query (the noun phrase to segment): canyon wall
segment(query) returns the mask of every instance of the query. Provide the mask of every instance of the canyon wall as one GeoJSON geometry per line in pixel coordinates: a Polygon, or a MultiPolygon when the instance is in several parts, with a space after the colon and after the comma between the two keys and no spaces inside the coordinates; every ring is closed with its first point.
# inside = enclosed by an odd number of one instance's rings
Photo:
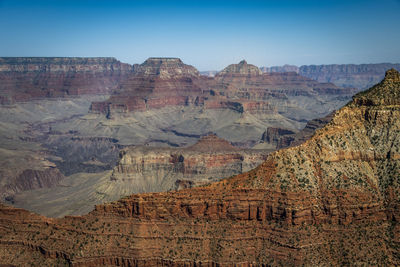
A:
{"type": "Polygon", "coordinates": [[[333,112],[322,118],[319,118],[308,121],[305,127],[301,130],[297,132],[292,131],[287,129],[270,127],[264,132],[261,138],[261,143],[266,143],[272,145],[274,149],[280,149],[285,148],[291,146],[295,146],[299,145],[307,140],[319,129],[323,127],[330,122],[335,112],[333,112]]]}
{"type": "Polygon", "coordinates": [[[339,64],[317,65],[304,65],[299,67],[291,65],[268,67],[261,67],[260,69],[264,72],[268,73],[275,72],[295,72],[301,75],[323,83],[329,82],[341,87],[364,89],[368,88],[379,82],[384,76],[386,71],[391,68],[400,70],[400,64],[384,63],[377,64],[339,64]]]}
{"type": "Polygon", "coordinates": [[[395,266],[400,264],[399,250],[400,238],[399,216],[400,170],[400,107],[398,101],[400,94],[400,73],[391,69],[380,84],[363,93],[356,95],[353,101],[335,113],[331,121],[310,139],[299,146],[281,150],[270,154],[264,163],[252,171],[206,186],[165,193],[153,193],[132,195],[115,202],[97,206],[94,211],[85,216],[72,216],[59,219],[50,219],[31,214],[23,210],[4,206],[0,206],[0,260],[2,264],[20,265],[26,262],[35,264],[85,266],[107,265],[114,266],[276,266],[299,265],[314,266],[337,265],[354,265],[395,266]],[[9,256],[10,249],[20,256],[16,257],[9,256]]]}
{"type": "Polygon", "coordinates": [[[187,188],[212,182],[253,169],[264,161],[268,153],[266,150],[242,150],[233,146],[228,142],[214,135],[208,135],[200,138],[198,142],[191,146],[183,148],[172,148],[136,147],[127,147],[120,151],[120,158],[111,176],[111,180],[118,182],[123,182],[131,187],[134,192],[141,192],[168,191],[174,189],[187,188]]]}
{"type": "Polygon", "coordinates": [[[11,104],[15,102],[24,102],[36,99],[72,96],[76,96],[88,94],[96,95],[103,94],[110,94],[128,74],[133,73],[133,67],[128,64],[122,63],[114,58],[93,58],[29,57],[4,57],[0,59],[0,86],[1,104],[11,104]]]}

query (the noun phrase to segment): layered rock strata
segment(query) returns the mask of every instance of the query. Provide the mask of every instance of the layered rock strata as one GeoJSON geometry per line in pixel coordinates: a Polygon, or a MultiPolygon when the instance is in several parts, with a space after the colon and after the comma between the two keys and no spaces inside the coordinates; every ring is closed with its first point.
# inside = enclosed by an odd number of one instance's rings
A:
{"type": "Polygon", "coordinates": [[[114,58],[77,58],[37,57],[12,57],[6,58],[0,58],[0,104],[11,104],[15,102],[24,102],[36,99],[85,95],[89,94],[94,95],[104,94],[106,95],[111,93],[127,75],[133,72],[133,67],[128,64],[122,63],[114,58]]]}
{"type": "Polygon", "coordinates": [[[241,150],[215,135],[208,135],[203,137],[194,145],[184,148],[158,148],[142,146],[143,147],[127,147],[120,151],[120,159],[112,174],[111,179],[117,182],[126,182],[135,192],[167,191],[173,189],[185,188],[208,183],[215,181],[250,170],[260,164],[266,157],[269,151],[263,150],[241,150]]]}
{"type": "Polygon", "coordinates": [[[270,67],[261,67],[260,69],[264,72],[268,73],[275,72],[295,72],[301,75],[318,81],[324,83],[328,82],[336,84],[337,86],[364,89],[370,87],[380,81],[384,77],[385,73],[388,69],[393,68],[400,70],[400,64],[382,63],[377,64],[341,64],[319,65],[304,65],[299,67],[297,66],[289,65],[270,67]]]}
{"type": "Polygon", "coordinates": [[[136,66],[134,74],[120,84],[118,92],[107,101],[103,102],[96,102],[92,104],[91,111],[109,114],[113,112],[117,112],[124,113],[132,111],[140,111],[168,106],[186,105],[193,104],[203,101],[200,77],[199,73],[194,67],[184,64],[179,58],[149,58],[143,64],[136,66]]]}
{"type": "MultiPolygon", "coordinates": [[[[267,73],[263,74],[259,68],[244,61],[230,65],[213,77],[201,76],[194,67],[185,64],[178,58],[150,58],[142,64],[135,67],[135,73],[121,83],[119,90],[106,101],[92,103],[91,112],[106,114],[108,118],[113,118],[113,114],[157,109],[169,106],[198,106],[206,108],[225,108],[237,110],[239,105],[244,107],[238,110],[256,113],[265,112],[274,114],[292,112],[293,109],[301,109],[300,105],[290,99],[300,97],[312,99],[311,103],[317,102],[321,108],[321,101],[336,101],[337,97],[349,97],[356,92],[351,88],[344,89],[329,83],[321,83],[301,76],[295,73],[267,73]]],[[[305,112],[300,110],[299,115],[305,112]]]]}
{"type": "Polygon", "coordinates": [[[293,146],[299,145],[307,140],[319,129],[323,127],[330,122],[334,114],[334,111],[328,115],[322,118],[314,119],[308,122],[302,130],[298,132],[294,132],[290,130],[281,128],[269,127],[263,134],[261,138],[261,142],[270,144],[276,149],[280,149],[288,147],[293,146]]]}
{"type": "Polygon", "coordinates": [[[400,192],[400,106],[380,93],[387,92],[392,96],[400,93],[400,74],[391,69],[382,82],[365,93],[356,95],[351,103],[336,112],[332,120],[309,140],[299,146],[286,149],[271,154],[263,164],[251,171],[207,186],[166,193],[158,193],[133,195],[112,203],[97,206],[94,211],[84,217],[69,217],[55,220],[38,216],[19,209],[0,206],[0,236],[1,264],[18,265],[27,263],[53,265],[69,264],[75,266],[117,265],[134,266],[164,265],[173,266],[265,266],[298,265],[316,266],[337,265],[357,265],[394,266],[400,264],[399,250],[400,230],[398,223],[400,214],[400,202],[398,197],[400,192]]]}

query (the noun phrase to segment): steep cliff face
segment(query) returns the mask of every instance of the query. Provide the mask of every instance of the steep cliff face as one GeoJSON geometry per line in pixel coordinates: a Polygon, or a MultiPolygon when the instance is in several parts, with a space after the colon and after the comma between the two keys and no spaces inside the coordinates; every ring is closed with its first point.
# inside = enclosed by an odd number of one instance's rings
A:
{"type": "Polygon", "coordinates": [[[400,74],[392,69],[387,74],[384,81],[363,94],[356,95],[351,103],[336,112],[331,122],[321,129],[309,140],[299,146],[286,149],[271,154],[266,161],[254,170],[207,186],[172,192],[133,195],[116,202],[97,206],[95,210],[86,216],[51,220],[28,213],[22,210],[1,206],[0,248],[2,252],[1,263],[17,265],[27,261],[35,263],[58,260],[60,265],[65,262],[75,266],[115,265],[136,266],[162,265],[177,266],[256,266],[306,265],[310,266],[343,265],[356,265],[395,266],[400,264],[399,250],[400,182],[400,106],[391,100],[384,97],[381,92],[398,95],[400,91],[400,74]],[[19,257],[8,256],[8,249],[12,249],[19,257]]]}
{"type": "Polygon", "coordinates": [[[132,73],[133,69],[131,65],[122,63],[114,58],[55,58],[51,57],[47,58],[42,57],[34,58],[17,58],[0,58],[0,97],[1,104],[11,104],[15,102],[21,102],[37,99],[57,97],[75,96],[87,94],[110,94],[116,87],[128,74],[132,73]]]}
{"type": "Polygon", "coordinates": [[[92,113],[101,113],[110,118],[117,114],[126,114],[130,112],[158,109],[170,106],[197,106],[214,109],[216,108],[237,110],[238,106],[242,105],[241,111],[248,111],[252,114],[257,113],[279,113],[296,120],[307,120],[316,115],[326,115],[332,105],[336,107],[338,103],[342,104],[356,92],[354,89],[338,87],[330,83],[320,83],[293,72],[289,73],[262,73],[259,68],[244,61],[230,65],[213,77],[200,76],[198,71],[193,67],[185,64],[178,58],[150,58],[142,64],[135,67],[135,73],[121,83],[119,90],[106,101],[94,102],[91,107],[92,113]],[[321,102],[326,103],[330,102],[330,105],[321,105],[321,102]],[[317,111],[317,114],[311,113],[307,110],[317,111]]]}
{"type": "Polygon", "coordinates": [[[366,64],[356,65],[352,64],[332,65],[319,65],[301,66],[298,73],[303,76],[311,78],[320,82],[330,82],[343,87],[353,87],[363,89],[370,87],[380,81],[384,76],[387,69],[394,68],[400,71],[400,64],[380,63],[382,64],[366,64]]]}
{"type": "Polygon", "coordinates": [[[242,74],[235,69],[240,69],[240,64],[236,64],[235,67],[228,68],[216,75],[213,81],[209,86],[215,94],[222,95],[230,99],[244,99],[250,101],[264,101],[269,103],[270,108],[285,117],[292,120],[304,122],[319,117],[325,116],[334,109],[346,103],[357,90],[350,88],[342,88],[330,83],[322,83],[300,75],[294,72],[274,72],[259,74],[242,74]]]}
{"type": "Polygon", "coordinates": [[[279,73],[281,72],[262,73],[260,69],[252,65],[249,65],[242,63],[230,65],[215,76],[216,86],[215,84],[216,90],[228,96],[252,99],[265,100],[272,97],[277,97],[281,96],[283,100],[288,96],[311,96],[317,94],[335,94],[344,95],[354,93],[354,90],[341,88],[331,83],[321,83],[306,77],[301,76],[294,72],[289,72],[279,73]],[[248,67],[244,69],[244,66],[252,66],[252,68],[248,67]],[[257,71],[254,70],[255,67],[257,71]]]}
{"type": "Polygon", "coordinates": [[[400,70],[400,64],[384,63],[380,63],[378,64],[341,64],[319,65],[304,65],[299,67],[297,66],[289,65],[269,67],[260,67],[261,71],[266,73],[277,72],[295,72],[305,77],[313,79],[322,83],[332,83],[341,87],[364,89],[368,88],[379,82],[384,76],[386,71],[391,68],[400,70]]]}
{"type": "Polygon", "coordinates": [[[269,127],[263,134],[261,138],[261,143],[266,143],[270,145],[275,149],[281,149],[286,147],[299,145],[307,140],[319,129],[323,127],[330,122],[334,114],[334,111],[328,115],[322,118],[315,119],[308,121],[306,125],[303,129],[298,132],[294,132],[290,130],[279,128],[269,127]]]}
{"type": "Polygon", "coordinates": [[[65,177],[57,168],[53,167],[47,167],[49,168],[37,169],[39,170],[31,169],[25,169],[19,174],[15,177],[2,177],[7,183],[2,187],[0,191],[0,195],[7,200],[12,202],[13,196],[16,193],[23,191],[32,190],[42,188],[50,188],[55,186],[65,177]]]}
{"type": "Polygon", "coordinates": [[[203,137],[194,145],[184,148],[165,148],[143,147],[129,147],[122,150],[120,154],[120,159],[112,174],[111,179],[117,182],[124,182],[132,188],[133,192],[141,192],[166,191],[180,188],[182,183],[187,184],[183,187],[191,187],[212,182],[217,180],[244,172],[256,167],[266,158],[268,151],[262,150],[241,150],[215,135],[208,135],[203,137]]]}
{"type": "Polygon", "coordinates": [[[135,69],[136,74],[143,76],[154,76],[167,79],[169,78],[186,77],[191,76],[195,77],[199,76],[198,70],[192,66],[184,64],[179,58],[158,58],[152,57],[148,59],[142,64],[135,69]]]}
{"type": "Polygon", "coordinates": [[[230,76],[252,76],[261,75],[262,73],[260,69],[256,66],[251,64],[248,64],[244,59],[237,64],[232,64],[228,66],[224,69],[215,75],[217,76],[217,77],[229,75],[230,76]]]}
{"type": "Polygon", "coordinates": [[[104,102],[96,102],[91,105],[91,112],[105,113],[109,115],[114,112],[124,113],[132,111],[142,111],[148,109],[155,109],[170,106],[181,106],[191,104],[196,105],[203,100],[202,96],[201,81],[199,73],[194,67],[184,64],[179,58],[149,58],[142,64],[135,67],[135,73],[120,84],[120,89],[108,100],[104,102]]]}

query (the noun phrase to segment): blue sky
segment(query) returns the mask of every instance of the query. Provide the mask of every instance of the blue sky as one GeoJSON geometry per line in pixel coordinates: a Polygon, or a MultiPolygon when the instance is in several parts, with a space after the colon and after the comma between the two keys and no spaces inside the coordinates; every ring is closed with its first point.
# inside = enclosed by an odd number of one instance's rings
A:
{"type": "Polygon", "coordinates": [[[112,56],[124,62],[139,63],[152,56],[180,57],[185,63],[193,65],[200,70],[219,70],[229,64],[245,59],[250,63],[260,66],[291,64],[299,65],[311,64],[400,62],[400,0],[371,0],[349,1],[317,0],[297,1],[293,0],[255,1],[250,0],[234,1],[209,0],[197,1],[155,1],[89,0],[73,1],[54,0],[40,1],[0,0],[0,56],[112,56]]]}

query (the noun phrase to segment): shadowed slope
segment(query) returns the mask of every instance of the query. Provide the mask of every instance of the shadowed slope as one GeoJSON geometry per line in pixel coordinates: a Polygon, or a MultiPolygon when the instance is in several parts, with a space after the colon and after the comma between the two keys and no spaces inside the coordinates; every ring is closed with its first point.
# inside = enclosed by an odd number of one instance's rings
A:
{"type": "Polygon", "coordinates": [[[175,192],[132,195],[119,201],[97,206],[95,210],[86,216],[51,220],[27,214],[21,210],[5,207],[0,209],[2,263],[19,265],[26,260],[38,264],[42,261],[57,260],[78,266],[113,265],[138,266],[164,265],[173,266],[250,266],[309,265],[399,265],[399,221],[400,121],[400,106],[383,95],[378,106],[358,99],[375,99],[375,93],[386,89],[397,96],[400,89],[397,72],[389,70],[383,82],[364,94],[356,96],[353,102],[338,111],[327,126],[317,131],[312,138],[299,146],[272,153],[266,161],[254,170],[208,186],[175,192]],[[4,252],[9,248],[22,255],[18,258],[9,256],[4,252]]]}

